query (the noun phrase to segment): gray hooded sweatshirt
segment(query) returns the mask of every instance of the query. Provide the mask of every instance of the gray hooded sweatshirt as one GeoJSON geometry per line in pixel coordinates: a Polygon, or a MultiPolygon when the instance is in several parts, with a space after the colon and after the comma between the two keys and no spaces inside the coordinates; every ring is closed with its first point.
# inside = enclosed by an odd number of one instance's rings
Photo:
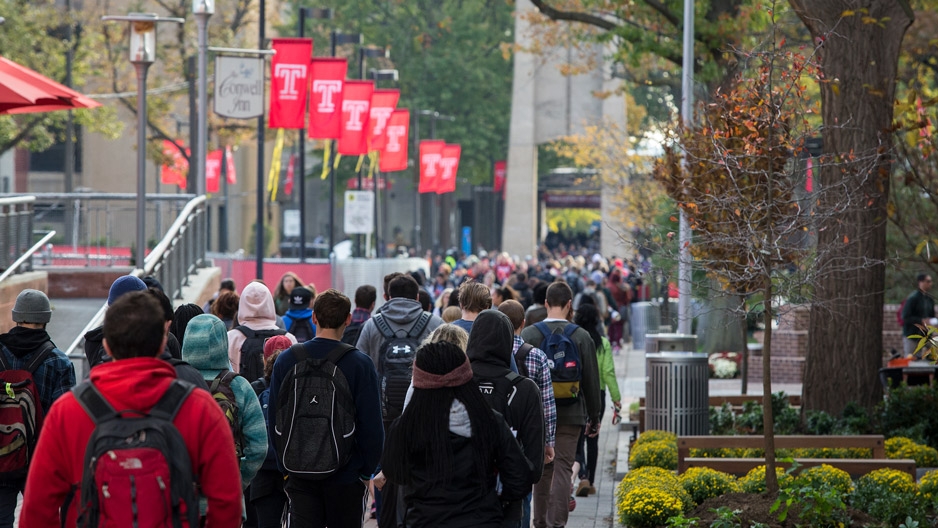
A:
{"type": "MultiPolygon", "coordinates": [[[[415,300],[403,298],[392,298],[381,307],[380,313],[388,322],[391,329],[395,331],[402,329],[409,330],[417,321],[423,311],[421,305],[415,300]]],[[[385,338],[378,329],[372,316],[363,326],[357,344],[357,348],[369,356],[378,370],[379,378],[382,374],[380,363],[381,347],[385,338]]],[[[426,336],[442,324],[442,320],[436,316],[432,316],[423,333],[417,338],[418,342],[422,342],[426,336]]]]}

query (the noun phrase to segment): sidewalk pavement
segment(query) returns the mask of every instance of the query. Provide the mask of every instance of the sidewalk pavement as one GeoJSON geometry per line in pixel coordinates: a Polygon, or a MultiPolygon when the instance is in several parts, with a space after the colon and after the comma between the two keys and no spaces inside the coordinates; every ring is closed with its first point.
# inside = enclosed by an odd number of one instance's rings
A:
{"type": "MultiPolygon", "coordinates": [[[[633,424],[627,422],[629,405],[645,395],[645,350],[625,347],[614,358],[617,377],[622,400],[623,422],[617,427],[611,424],[612,412],[611,401],[608,396],[605,402],[606,408],[600,432],[599,449],[601,456],[597,466],[596,480],[593,484],[598,492],[588,497],[576,497],[576,508],[569,516],[567,528],[612,528],[618,525],[615,519],[615,488],[627,468],[629,439],[633,434],[633,424]]],[[[741,394],[741,379],[724,380],[710,379],[709,384],[709,396],[741,394]]],[[[788,394],[802,394],[802,384],[773,384],[772,393],[782,391],[788,394]]],[[[759,395],[763,394],[761,378],[750,377],[748,394],[759,395]]],[[[363,525],[368,528],[376,528],[376,523],[372,519],[363,525]]]]}

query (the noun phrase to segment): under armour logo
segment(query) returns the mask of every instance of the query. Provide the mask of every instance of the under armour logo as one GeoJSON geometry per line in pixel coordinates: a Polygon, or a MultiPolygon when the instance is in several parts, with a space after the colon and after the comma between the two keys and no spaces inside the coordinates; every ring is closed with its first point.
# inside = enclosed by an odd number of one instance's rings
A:
{"type": "Polygon", "coordinates": [[[332,113],[335,111],[334,94],[342,93],[343,81],[339,80],[313,80],[313,93],[322,94],[322,98],[317,107],[317,112],[322,113],[332,113]]]}
{"type": "Polygon", "coordinates": [[[307,74],[306,66],[301,64],[277,64],[273,76],[284,79],[284,83],[279,93],[280,99],[287,100],[298,100],[300,93],[297,87],[297,81],[305,81],[307,74]]]}
{"type": "Polygon", "coordinates": [[[359,100],[345,100],[343,103],[343,112],[347,112],[349,116],[345,128],[350,131],[362,131],[364,124],[362,119],[363,115],[367,110],[369,105],[369,101],[359,100]]]}
{"type": "Polygon", "coordinates": [[[316,404],[318,405],[319,401],[318,403],[317,398],[319,396],[313,396],[312,400],[308,403],[312,404],[316,404]]]}
{"type": "Polygon", "coordinates": [[[412,349],[409,345],[399,346],[396,345],[392,347],[392,353],[395,354],[399,354],[403,353],[405,354],[410,353],[412,349]]]}
{"type": "Polygon", "coordinates": [[[396,153],[401,151],[401,147],[400,138],[406,134],[406,127],[402,125],[393,125],[387,127],[387,136],[388,138],[386,148],[386,152],[396,153]]]}

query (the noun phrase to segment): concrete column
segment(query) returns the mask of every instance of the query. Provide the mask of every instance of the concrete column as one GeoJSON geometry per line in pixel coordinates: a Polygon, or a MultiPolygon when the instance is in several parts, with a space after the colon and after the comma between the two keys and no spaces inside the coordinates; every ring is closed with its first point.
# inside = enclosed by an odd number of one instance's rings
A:
{"type": "MultiPolygon", "coordinates": [[[[535,76],[536,70],[535,57],[524,52],[515,54],[514,61],[513,87],[506,186],[506,200],[503,225],[502,249],[514,255],[534,254],[536,245],[537,177],[537,146],[535,142],[535,76]]],[[[529,0],[516,0],[515,42],[525,42],[529,24],[518,14],[535,9],[529,0]]]]}

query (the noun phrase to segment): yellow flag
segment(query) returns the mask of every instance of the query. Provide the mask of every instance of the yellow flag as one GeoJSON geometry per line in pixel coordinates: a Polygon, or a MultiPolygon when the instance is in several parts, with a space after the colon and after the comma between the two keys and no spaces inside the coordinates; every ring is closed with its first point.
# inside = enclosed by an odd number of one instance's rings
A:
{"type": "Polygon", "coordinates": [[[284,142],[284,129],[278,129],[277,137],[273,151],[271,165],[268,177],[268,181],[267,188],[271,195],[271,201],[275,201],[279,184],[279,177],[281,170],[281,160],[284,142]]]}
{"type": "Polygon", "coordinates": [[[374,179],[378,168],[378,161],[379,151],[373,151],[368,154],[369,160],[369,178],[374,179]]]}
{"type": "Polygon", "coordinates": [[[321,176],[321,180],[325,180],[328,176],[329,172],[329,168],[331,153],[331,140],[327,139],[324,142],[324,148],[322,170],[321,176]]]}
{"type": "Polygon", "coordinates": [[[355,171],[357,174],[361,170],[365,157],[364,155],[360,155],[359,159],[356,165],[355,171]]]}

